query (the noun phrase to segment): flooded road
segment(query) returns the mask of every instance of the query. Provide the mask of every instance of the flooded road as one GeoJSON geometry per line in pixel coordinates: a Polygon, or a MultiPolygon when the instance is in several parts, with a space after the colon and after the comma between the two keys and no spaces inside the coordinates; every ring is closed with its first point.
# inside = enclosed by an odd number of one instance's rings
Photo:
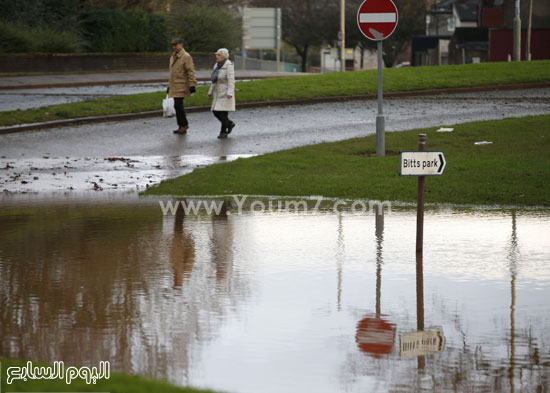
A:
{"type": "MultiPolygon", "coordinates": [[[[102,189],[144,189],[147,184],[155,184],[164,179],[186,173],[198,166],[225,160],[229,157],[243,157],[322,142],[330,142],[374,134],[377,109],[375,101],[354,101],[311,105],[240,110],[230,117],[238,124],[229,138],[218,141],[219,123],[210,113],[189,114],[190,129],[187,135],[174,135],[175,119],[146,119],[113,123],[93,124],[49,130],[23,132],[15,134],[0,135],[0,190],[12,193],[62,190],[67,191],[98,190],[94,182],[102,189]],[[135,171],[136,167],[141,167],[146,180],[135,171]]],[[[550,113],[550,89],[528,89],[510,91],[414,97],[385,100],[386,131],[400,131],[418,128],[447,126],[463,122],[497,119],[550,113]]]]}
{"type": "Polygon", "coordinates": [[[0,356],[76,364],[93,364],[109,360],[113,369],[166,378],[174,383],[234,392],[398,392],[427,391],[542,392],[550,390],[550,246],[550,212],[429,208],[426,214],[424,260],[415,259],[415,209],[395,207],[384,216],[326,211],[297,214],[289,212],[206,215],[162,215],[158,201],[151,199],[44,202],[6,198],[0,208],[0,356]]]}
{"type": "MultiPolygon", "coordinates": [[[[112,369],[167,379],[174,383],[238,393],[349,392],[550,392],[550,211],[429,207],[425,216],[424,259],[415,258],[415,209],[396,206],[384,216],[327,210],[298,214],[287,211],[237,214],[233,207],[218,214],[163,215],[157,199],[138,198],[137,191],[202,166],[308,144],[341,140],[375,133],[376,102],[353,102],[236,111],[236,129],[228,140],[216,140],[219,124],[210,113],[190,114],[191,128],[187,136],[172,135],[175,119],[149,119],[0,135],[0,209],[0,357],[81,365],[110,361],[112,369]]],[[[394,131],[508,117],[550,113],[548,88],[518,91],[395,99],[386,101],[386,130],[394,131]]]]}

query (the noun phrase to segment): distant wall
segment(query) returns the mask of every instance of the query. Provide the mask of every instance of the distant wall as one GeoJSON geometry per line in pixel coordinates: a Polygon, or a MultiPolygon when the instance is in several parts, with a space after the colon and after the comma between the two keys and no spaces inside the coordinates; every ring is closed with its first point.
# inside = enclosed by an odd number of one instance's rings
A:
{"type": "MultiPolygon", "coordinates": [[[[0,54],[0,72],[34,72],[39,73],[72,72],[94,72],[136,70],[164,71],[168,69],[170,53],[160,53],[142,54],[122,53],[120,54],[0,54]]],[[[191,53],[196,69],[210,69],[215,62],[214,54],[198,53],[191,53]]]]}
{"type": "MultiPolygon", "coordinates": [[[[494,62],[507,61],[509,54],[513,59],[513,43],[514,41],[513,30],[490,29],[489,32],[489,61],[494,62]]],[[[550,29],[533,29],[531,36],[531,60],[537,60],[550,59],[550,45],[547,44],[550,42],[550,29]]],[[[525,55],[527,36],[526,30],[522,30],[521,35],[521,59],[526,60],[525,55]]]]}

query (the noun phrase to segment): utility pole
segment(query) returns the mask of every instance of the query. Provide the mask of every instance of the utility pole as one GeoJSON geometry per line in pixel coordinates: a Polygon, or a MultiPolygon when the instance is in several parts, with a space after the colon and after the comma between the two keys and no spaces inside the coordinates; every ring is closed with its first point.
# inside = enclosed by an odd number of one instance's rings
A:
{"type": "Polygon", "coordinates": [[[513,49],[514,61],[521,61],[521,30],[520,7],[520,0],[516,0],[515,3],[514,31],[514,45],[513,49]]]}
{"type": "Polygon", "coordinates": [[[341,29],[340,27],[341,35],[341,42],[340,40],[341,46],[340,51],[341,51],[340,55],[341,59],[341,72],[345,72],[345,61],[346,63],[345,56],[345,0],[341,0],[341,29]]]}
{"type": "Polygon", "coordinates": [[[532,21],[533,1],[534,0],[530,0],[529,11],[528,25],[526,41],[526,50],[525,59],[529,61],[531,60],[531,39],[532,21]]]}

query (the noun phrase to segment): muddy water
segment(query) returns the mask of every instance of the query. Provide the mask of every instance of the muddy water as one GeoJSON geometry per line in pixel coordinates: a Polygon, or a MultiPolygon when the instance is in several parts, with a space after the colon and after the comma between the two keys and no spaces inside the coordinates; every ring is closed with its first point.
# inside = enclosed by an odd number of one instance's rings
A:
{"type": "Polygon", "coordinates": [[[430,209],[426,216],[424,260],[414,258],[415,210],[400,208],[382,218],[366,214],[320,212],[298,215],[288,212],[177,216],[163,216],[156,200],[132,204],[112,202],[94,203],[3,203],[0,208],[0,356],[91,365],[108,359],[114,369],[165,378],[177,384],[235,392],[375,392],[445,391],[529,392],[550,390],[550,211],[509,211],[430,209]]]}

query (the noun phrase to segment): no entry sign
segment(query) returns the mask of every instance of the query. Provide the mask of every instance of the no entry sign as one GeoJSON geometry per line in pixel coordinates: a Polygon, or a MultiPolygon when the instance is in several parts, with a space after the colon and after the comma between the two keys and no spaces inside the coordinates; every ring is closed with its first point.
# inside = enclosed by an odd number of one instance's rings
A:
{"type": "Polygon", "coordinates": [[[392,0],[365,0],[358,9],[357,20],[358,26],[363,35],[369,39],[379,41],[389,37],[394,31],[397,25],[398,19],[398,12],[396,7],[392,0]]]}

